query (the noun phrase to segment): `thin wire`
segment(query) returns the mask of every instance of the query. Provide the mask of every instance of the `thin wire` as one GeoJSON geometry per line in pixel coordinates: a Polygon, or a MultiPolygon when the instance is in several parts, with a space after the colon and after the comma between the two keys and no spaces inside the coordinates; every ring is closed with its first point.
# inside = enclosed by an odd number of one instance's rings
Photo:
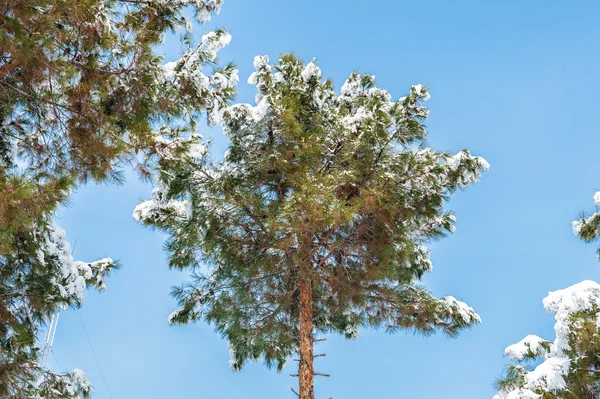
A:
{"type": "Polygon", "coordinates": [[[58,370],[61,371],[63,370],[61,366],[53,349],[51,349],[51,352],[53,357],[55,361],[57,366],[58,366],[58,370]]]}
{"type": "Polygon", "coordinates": [[[99,369],[104,383],[110,398],[113,399],[113,397],[110,390],[106,379],[99,361],[92,344],[86,328],[83,321],[78,309],[76,309],[76,311],[82,326],[88,342],[92,351],[94,357],[97,365],[99,369]]]}
{"type": "Polygon", "coordinates": [[[75,239],[74,244],[72,248],[71,255],[74,255],[75,249],[77,245],[79,235],[77,235],[75,239]]]}

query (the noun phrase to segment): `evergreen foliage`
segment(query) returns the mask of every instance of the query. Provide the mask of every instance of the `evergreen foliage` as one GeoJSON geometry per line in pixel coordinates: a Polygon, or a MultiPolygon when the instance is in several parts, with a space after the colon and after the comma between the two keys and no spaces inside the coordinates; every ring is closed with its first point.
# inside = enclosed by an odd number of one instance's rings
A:
{"type": "Polygon", "coordinates": [[[36,338],[48,317],[59,307],[80,306],[86,284],[104,290],[104,278],[115,266],[110,258],[90,263],[74,262],[62,231],[52,220],[53,212],[68,200],[70,191],[86,181],[121,180],[123,167],[134,163],[142,176],[149,176],[153,155],[165,151],[167,141],[194,131],[204,111],[211,120],[233,94],[238,75],[232,64],[219,69],[215,64],[218,51],[229,43],[230,37],[224,30],[206,33],[197,45],[193,44],[190,21],[185,12],[193,11],[201,23],[220,11],[223,0],[6,0],[1,3],[0,32],[0,398],[76,398],[89,396],[91,388],[80,371],[64,374],[45,369],[41,363],[36,338]],[[182,58],[165,65],[156,50],[167,33],[184,30],[182,58]],[[138,162],[141,153],[148,163],[138,162]]]}
{"type": "Polygon", "coordinates": [[[493,399],[569,399],[598,398],[600,394],[600,380],[599,376],[600,362],[598,355],[600,351],[600,336],[598,329],[600,322],[600,285],[591,281],[585,281],[565,289],[552,292],[544,300],[544,306],[547,311],[555,315],[555,338],[552,342],[531,334],[518,343],[507,347],[505,353],[516,363],[509,366],[504,375],[497,383],[499,392],[493,399]]]}
{"type": "Polygon", "coordinates": [[[105,279],[116,266],[112,259],[107,258],[92,262],[74,261],[71,255],[71,247],[65,240],[65,232],[51,221],[37,221],[35,226],[29,231],[23,232],[15,238],[18,242],[18,249],[1,257],[0,263],[0,397],[10,399],[36,398],[55,399],[88,397],[91,392],[91,387],[82,371],[76,370],[70,373],[61,373],[44,368],[40,361],[41,353],[36,341],[41,327],[58,308],[82,305],[85,287],[92,287],[102,291],[106,288],[105,279]]]}
{"type": "MultiPolygon", "coordinates": [[[[579,238],[586,242],[592,242],[597,241],[600,236],[600,212],[596,212],[589,216],[582,215],[579,220],[573,221],[572,225],[574,234],[579,238]]],[[[600,192],[596,192],[594,196],[594,203],[597,209],[600,209],[600,192]]],[[[600,247],[597,252],[597,255],[600,260],[600,247]]]]}
{"type": "MultiPolygon", "coordinates": [[[[544,306],[548,312],[555,314],[556,323],[555,328],[556,337],[553,342],[530,334],[519,343],[507,347],[504,353],[516,363],[508,366],[503,376],[497,382],[499,392],[493,399],[539,399],[596,398],[600,396],[600,362],[598,356],[600,352],[600,285],[592,281],[585,281],[565,289],[550,293],[544,300],[544,306]]],[[[574,235],[587,242],[592,242],[598,239],[600,231],[600,212],[587,216],[583,215],[572,223],[574,235]]],[[[596,207],[600,207],[600,191],[593,196],[596,207]]]]}
{"type": "Polygon", "coordinates": [[[256,105],[236,104],[223,110],[221,124],[230,144],[223,162],[212,162],[200,137],[170,142],[171,149],[162,153],[158,163],[160,180],[150,200],[138,205],[133,216],[143,223],[170,233],[166,246],[171,267],[194,270],[192,280],[173,291],[181,307],[170,316],[170,323],[181,324],[203,319],[212,324],[230,343],[232,369],[239,370],[246,361],[262,360],[280,371],[295,351],[299,350],[300,398],[314,398],[312,357],[313,333],[339,333],[354,339],[362,325],[392,331],[407,329],[427,334],[440,330],[452,336],[480,321],[473,309],[451,297],[437,299],[417,283],[432,268],[426,244],[454,230],[455,217],[443,207],[450,194],[475,182],[489,165],[483,158],[471,155],[466,149],[453,156],[426,147],[424,121],[429,113],[422,103],[430,97],[425,86],[413,85],[407,96],[393,102],[389,93],[377,86],[373,76],[352,73],[337,95],[331,80],[323,80],[315,61],[305,64],[293,55],[283,55],[277,65],[270,65],[267,57],[255,57],[255,69],[248,82],[257,87],[256,105]]]}

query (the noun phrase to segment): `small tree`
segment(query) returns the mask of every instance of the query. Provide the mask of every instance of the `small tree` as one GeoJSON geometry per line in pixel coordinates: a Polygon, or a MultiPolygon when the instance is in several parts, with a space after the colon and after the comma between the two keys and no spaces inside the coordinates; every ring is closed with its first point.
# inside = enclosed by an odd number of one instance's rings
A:
{"type": "Polygon", "coordinates": [[[223,111],[222,126],[231,143],[222,163],[210,162],[198,136],[178,142],[160,161],[160,181],[150,200],[138,205],[133,216],[144,223],[171,233],[167,244],[172,268],[194,268],[193,281],[173,291],[182,307],[170,316],[170,323],[185,323],[204,318],[229,340],[232,367],[238,371],[246,361],[261,359],[280,370],[294,351],[299,350],[299,395],[301,399],[314,398],[314,333],[338,332],[349,338],[357,337],[359,326],[381,327],[387,330],[410,329],[427,334],[438,329],[451,335],[480,321],[473,309],[451,297],[437,299],[417,284],[418,279],[432,268],[426,243],[454,230],[455,217],[442,208],[449,194],[476,181],[488,163],[464,150],[453,156],[424,147],[426,133],[423,123],[429,112],[421,103],[430,97],[425,86],[413,86],[408,95],[394,102],[388,92],[376,86],[373,76],[352,73],[337,96],[330,80],[323,81],[315,61],[305,65],[293,55],[284,55],[277,65],[269,65],[267,57],[256,57],[250,83],[257,87],[256,106],[236,104],[223,111]]]}
{"type": "Polygon", "coordinates": [[[598,328],[600,321],[600,285],[591,281],[584,281],[565,289],[549,293],[543,302],[545,309],[555,315],[555,338],[553,342],[534,335],[529,335],[519,342],[506,348],[505,354],[517,363],[508,367],[506,373],[498,383],[499,392],[493,399],[548,399],[571,398],[597,398],[600,394],[600,360],[598,356],[600,352],[600,335],[598,328]]]}

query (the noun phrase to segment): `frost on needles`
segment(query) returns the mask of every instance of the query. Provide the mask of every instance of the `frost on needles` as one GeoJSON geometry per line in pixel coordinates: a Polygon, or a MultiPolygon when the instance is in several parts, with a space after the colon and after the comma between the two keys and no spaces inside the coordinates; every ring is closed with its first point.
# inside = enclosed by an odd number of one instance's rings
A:
{"type": "Polygon", "coordinates": [[[284,55],[273,65],[265,55],[254,58],[255,71],[247,81],[257,88],[255,104],[233,104],[217,115],[230,143],[223,162],[213,162],[197,136],[169,142],[159,162],[159,180],[151,199],[137,206],[133,216],[142,223],[168,232],[167,248],[171,267],[192,269],[192,280],[173,291],[181,306],[168,318],[171,323],[180,324],[205,319],[229,340],[233,369],[240,370],[246,361],[262,360],[280,370],[296,350],[300,349],[300,379],[311,398],[312,348],[315,333],[338,333],[354,339],[362,326],[392,330],[407,329],[427,334],[439,330],[453,336],[481,321],[472,308],[452,297],[437,299],[419,284],[419,279],[432,268],[427,244],[454,230],[456,217],[444,208],[449,195],[476,182],[489,166],[485,160],[465,150],[453,155],[426,147],[427,87],[413,85],[406,96],[394,101],[390,93],[377,86],[372,75],[352,73],[337,94],[331,80],[324,80],[315,60],[306,64],[292,55],[284,55]]]}

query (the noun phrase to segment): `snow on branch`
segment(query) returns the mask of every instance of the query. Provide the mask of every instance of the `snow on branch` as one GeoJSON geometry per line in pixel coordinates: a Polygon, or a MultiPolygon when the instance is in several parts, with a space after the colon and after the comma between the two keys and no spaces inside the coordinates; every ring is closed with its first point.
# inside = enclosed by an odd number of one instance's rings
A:
{"type": "Polygon", "coordinates": [[[504,381],[499,392],[493,399],[540,399],[546,393],[562,396],[561,392],[570,390],[569,382],[575,374],[581,372],[582,367],[574,367],[575,363],[586,358],[586,354],[581,352],[581,344],[578,340],[579,332],[587,323],[591,323],[593,329],[598,335],[597,328],[599,320],[598,311],[600,307],[600,285],[592,281],[584,281],[565,289],[552,292],[543,300],[544,308],[550,313],[554,314],[556,322],[554,328],[556,336],[554,341],[548,341],[534,335],[529,335],[519,342],[506,348],[505,354],[517,363],[539,359],[539,363],[532,368],[526,368],[522,364],[512,368],[508,380],[504,381]]]}

